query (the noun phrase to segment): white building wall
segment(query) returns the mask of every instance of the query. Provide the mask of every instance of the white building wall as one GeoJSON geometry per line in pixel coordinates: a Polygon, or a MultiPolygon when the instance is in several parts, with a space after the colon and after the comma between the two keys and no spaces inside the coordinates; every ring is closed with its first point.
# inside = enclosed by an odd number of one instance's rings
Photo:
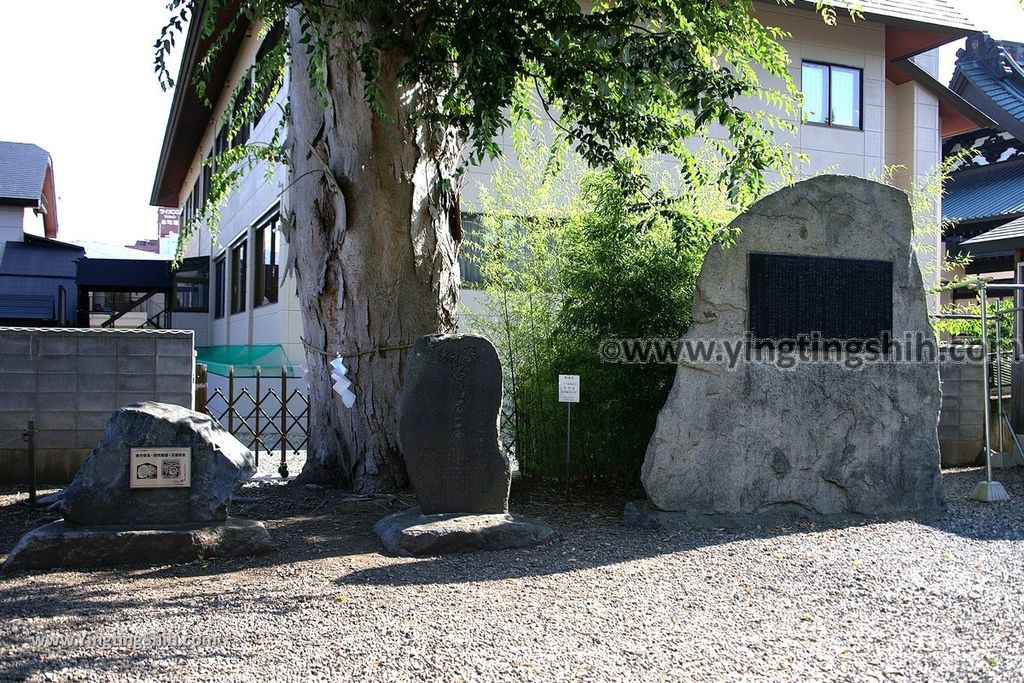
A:
{"type": "Polygon", "coordinates": [[[19,242],[23,241],[24,229],[24,219],[25,209],[22,207],[0,206],[0,262],[1,264],[7,241],[12,241],[19,242]]]}
{"type": "MultiPolygon", "coordinates": [[[[887,81],[886,90],[890,105],[886,110],[885,160],[887,165],[894,168],[893,183],[909,193],[924,187],[941,162],[941,127],[939,119],[939,103],[935,96],[913,81],[897,85],[887,81]]],[[[941,234],[937,232],[919,235],[918,257],[922,267],[926,288],[941,285],[941,260],[943,252],[941,234]]],[[[938,58],[936,50],[914,58],[916,64],[934,76],[938,69],[938,58]]],[[[941,201],[937,198],[931,207],[932,219],[937,223],[941,214],[941,201]]],[[[938,299],[933,296],[932,305],[938,303],[938,299]]]]}
{"type": "MultiPolygon", "coordinates": [[[[765,24],[782,29],[792,36],[782,42],[790,58],[789,75],[798,89],[802,87],[802,65],[805,61],[857,68],[863,72],[861,130],[854,130],[818,124],[801,123],[799,112],[787,115],[780,111],[784,119],[797,126],[795,135],[779,132],[776,138],[778,142],[788,144],[792,150],[807,155],[807,163],[798,169],[798,177],[809,177],[825,173],[847,174],[862,177],[880,177],[884,167],[885,54],[885,25],[877,22],[849,20],[840,13],[836,26],[829,26],[814,12],[792,8],[757,4],[755,8],[759,19],[765,24]]],[[[782,89],[782,81],[763,74],[761,81],[764,87],[782,89]]],[[[744,102],[746,108],[765,108],[765,102],[755,99],[744,102]]]]}
{"type": "MultiPolygon", "coordinates": [[[[258,255],[254,253],[254,229],[281,201],[287,177],[284,167],[274,167],[268,178],[266,163],[260,163],[247,173],[221,210],[221,223],[215,236],[204,226],[190,243],[187,256],[211,256],[210,310],[204,321],[194,320],[197,326],[206,326],[205,334],[197,328],[197,340],[205,340],[207,345],[282,344],[291,363],[298,364],[305,361],[301,340],[301,327],[290,324],[291,313],[298,310],[294,278],[282,278],[279,282],[279,302],[254,307],[254,269],[258,255]],[[246,309],[238,313],[231,313],[230,300],[232,276],[230,250],[243,240],[247,243],[246,309]],[[224,318],[215,318],[214,261],[223,256],[225,261],[224,318]]],[[[244,43],[212,118],[179,196],[179,205],[184,205],[203,169],[203,165],[213,145],[234,86],[254,60],[261,43],[257,38],[258,28],[254,27],[244,43]]],[[[281,119],[287,84],[285,83],[275,102],[253,130],[249,141],[269,141],[281,119]]],[[[278,266],[282,277],[287,255],[287,243],[279,236],[278,266]]]]}
{"type": "MultiPolygon", "coordinates": [[[[793,37],[782,42],[790,57],[789,72],[795,85],[801,88],[801,62],[807,61],[859,68],[863,73],[862,130],[851,130],[829,126],[800,123],[800,112],[787,115],[779,109],[781,117],[798,126],[795,135],[779,132],[776,139],[808,157],[808,162],[798,170],[798,177],[809,177],[826,172],[876,178],[881,177],[886,162],[885,135],[886,82],[885,77],[885,25],[877,22],[851,20],[840,15],[837,26],[829,26],[814,12],[794,8],[757,4],[755,10],[762,23],[783,29],[793,37]]],[[[479,210],[481,189],[487,187],[497,163],[488,161],[468,170],[465,190],[462,197],[464,211],[479,210]]],[[[514,167],[515,157],[511,136],[507,133],[499,141],[506,158],[514,167]]],[[[765,88],[783,89],[781,80],[761,72],[761,81],[765,88]]],[[[748,98],[740,103],[747,109],[765,109],[768,105],[760,99],[748,98]]],[[[712,135],[725,139],[725,130],[712,128],[712,135]]],[[[934,124],[938,125],[937,108],[934,124]]],[[[675,162],[666,159],[666,166],[675,162]]]]}

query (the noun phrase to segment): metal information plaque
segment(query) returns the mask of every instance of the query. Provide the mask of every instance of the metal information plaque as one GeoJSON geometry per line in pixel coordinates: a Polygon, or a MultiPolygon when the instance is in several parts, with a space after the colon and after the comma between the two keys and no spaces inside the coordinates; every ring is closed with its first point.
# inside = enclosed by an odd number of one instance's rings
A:
{"type": "Polygon", "coordinates": [[[821,340],[868,342],[867,346],[875,346],[872,342],[885,339],[892,333],[892,313],[893,263],[886,261],[755,253],[749,255],[749,329],[755,339],[764,342],[781,342],[814,343],[812,335],[819,332],[821,340]]]}
{"type": "Polygon", "coordinates": [[[130,488],[146,488],[189,487],[191,480],[190,462],[191,458],[191,447],[169,448],[132,448],[130,458],[130,488]]]}
{"type": "Polygon", "coordinates": [[[580,379],[579,375],[559,375],[559,382],[558,386],[559,396],[559,402],[576,403],[580,403],[580,379]]]}

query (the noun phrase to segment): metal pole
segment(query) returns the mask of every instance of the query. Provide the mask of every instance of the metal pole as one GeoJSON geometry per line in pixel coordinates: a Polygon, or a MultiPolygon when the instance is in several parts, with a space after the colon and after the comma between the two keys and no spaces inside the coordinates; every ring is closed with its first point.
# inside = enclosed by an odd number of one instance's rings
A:
{"type": "Polygon", "coordinates": [[[261,392],[261,368],[258,364],[255,369],[256,370],[255,377],[256,383],[254,403],[254,425],[253,434],[254,438],[255,460],[256,466],[259,467],[260,445],[260,428],[259,415],[261,408],[262,395],[261,392]]]}
{"type": "MultiPolygon", "coordinates": [[[[1011,357],[1015,362],[1020,360],[1020,342],[1022,338],[1022,330],[1021,325],[1022,321],[1020,313],[1024,310],[1024,292],[1018,290],[1013,293],[1014,297],[1013,338],[1013,350],[1011,357]]],[[[1024,263],[1017,263],[1015,271],[1015,280],[1017,284],[1024,284],[1024,278],[1022,278],[1024,263]]],[[[1013,396],[1011,388],[1011,400],[1020,398],[1013,396]]]]}
{"type": "Polygon", "coordinates": [[[986,461],[986,472],[987,482],[992,483],[992,455],[990,437],[990,405],[988,359],[987,302],[986,283],[982,280],[978,285],[980,296],[982,336],[983,377],[984,397],[983,407],[984,423],[984,441],[986,461]]]}
{"type": "Polygon", "coordinates": [[[28,472],[29,494],[29,504],[34,509],[36,508],[37,490],[35,435],[37,431],[35,427],[34,421],[30,420],[26,430],[23,434],[23,439],[28,443],[28,472]]]}
{"type": "Polygon", "coordinates": [[[571,432],[571,402],[567,402],[567,431],[566,454],[565,462],[566,490],[566,500],[570,501],[570,454],[571,432]]]}
{"type": "Polygon", "coordinates": [[[281,370],[281,437],[280,441],[281,453],[280,464],[278,470],[279,474],[283,479],[287,479],[289,474],[287,465],[286,452],[289,444],[287,438],[287,419],[288,413],[287,406],[288,402],[287,383],[287,370],[286,366],[282,365],[281,370]]]}
{"type": "Polygon", "coordinates": [[[998,430],[998,439],[1000,458],[1002,458],[1004,451],[1003,428],[1003,422],[1002,417],[1004,413],[1002,397],[1003,390],[1001,360],[1001,325],[1000,302],[997,298],[995,305],[995,332],[996,338],[994,355],[995,359],[998,413],[1001,418],[997,420],[998,430]]]}
{"type": "Polygon", "coordinates": [[[228,430],[233,436],[235,435],[234,424],[235,408],[234,404],[235,400],[234,385],[234,369],[233,365],[228,367],[228,408],[227,412],[228,416],[228,430]]]}
{"type": "Polygon", "coordinates": [[[208,413],[207,403],[208,401],[207,386],[208,380],[207,365],[200,363],[195,365],[195,374],[196,378],[195,393],[195,411],[203,413],[208,413]]]}

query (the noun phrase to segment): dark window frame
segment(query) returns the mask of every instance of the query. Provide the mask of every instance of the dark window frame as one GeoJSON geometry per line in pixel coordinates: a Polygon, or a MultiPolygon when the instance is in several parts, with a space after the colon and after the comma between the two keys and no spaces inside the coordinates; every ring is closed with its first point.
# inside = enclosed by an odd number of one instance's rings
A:
{"type": "Polygon", "coordinates": [[[213,262],[213,285],[214,307],[214,319],[222,319],[225,317],[226,281],[226,252],[222,252],[213,262]]]}
{"type": "Polygon", "coordinates": [[[248,240],[244,238],[230,246],[230,314],[244,313],[247,309],[248,246],[248,240]]]}
{"type": "Polygon", "coordinates": [[[213,150],[211,149],[202,166],[202,190],[201,199],[197,208],[197,213],[201,213],[206,204],[209,200],[210,194],[210,189],[213,171],[213,150]]]}
{"type": "Polygon", "coordinates": [[[280,220],[279,208],[275,207],[258,222],[254,225],[253,234],[254,277],[253,296],[253,308],[264,306],[279,303],[280,279],[280,232],[278,228],[280,220]],[[271,262],[267,264],[266,235],[270,235],[270,250],[271,262]],[[272,273],[272,288],[270,278],[267,273],[272,273]]]}
{"type": "Polygon", "coordinates": [[[171,299],[172,312],[195,313],[209,313],[210,258],[203,256],[183,259],[181,267],[173,274],[173,289],[171,299]],[[187,306],[182,306],[179,294],[179,284],[194,286],[198,294],[197,299],[199,303],[187,306]]]}
{"type": "Polygon", "coordinates": [[[802,122],[806,125],[825,127],[843,130],[864,131],[864,68],[811,60],[801,60],[801,92],[804,92],[804,85],[803,66],[808,65],[826,68],[826,81],[824,89],[825,103],[825,122],[807,120],[802,122]],[[833,123],[832,100],[832,68],[835,68],[857,72],[858,86],[858,121],[856,126],[851,126],[833,123]]]}

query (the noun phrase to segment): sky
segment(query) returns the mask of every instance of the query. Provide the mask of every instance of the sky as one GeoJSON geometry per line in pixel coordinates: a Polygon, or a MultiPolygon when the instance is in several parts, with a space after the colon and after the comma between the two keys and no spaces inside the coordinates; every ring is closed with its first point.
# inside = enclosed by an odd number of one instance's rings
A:
{"type": "MultiPolygon", "coordinates": [[[[61,239],[102,241],[116,245],[156,237],[157,211],[148,204],[172,95],[161,91],[153,71],[153,44],[167,16],[164,0],[105,0],[100,11],[96,4],[72,0],[0,0],[0,140],[35,143],[50,152],[54,165],[61,239]]],[[[1024,12],[1015,0],[952,0],[971,21],[997,38],[1024,40],[1024,12]]],[[[940,51],[940,80],[949,81],[956,53],[963,40],[940,51]]]]}
{"type": "Polygon", "coordinates": [[[106,0],[101,4],[71,0],[0,0],[0,140],[35,143],[51,154],[58,197],[59,238],[89,240],[123,244],[157,236],[156,210],[148,204],[172,96],[160,89],[153,68],[153,44],[168,16],[165,0],[106,0]]]}

